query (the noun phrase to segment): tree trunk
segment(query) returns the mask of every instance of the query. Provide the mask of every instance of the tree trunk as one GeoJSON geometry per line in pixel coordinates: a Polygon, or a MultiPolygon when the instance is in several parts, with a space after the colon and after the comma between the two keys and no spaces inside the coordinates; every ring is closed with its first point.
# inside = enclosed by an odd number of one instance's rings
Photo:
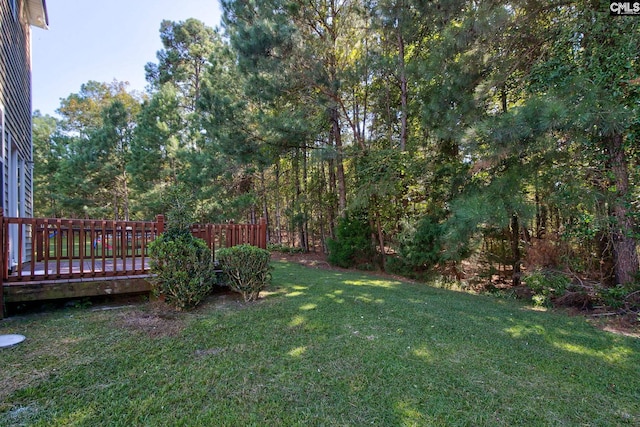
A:
{"type": "Polygon", "coordinates": [[[276,161],[275,168],[275,235],[277,244],[282,244],[281,216],[280,207],[280,191],[279,193],[280,185],[280,172],[279,161],[276,161]]]}
{"type": "Polygon", "coordinates": [[[305,252],[309,252],[309,208],[308,175],[308,168],[307,149],[304,145],[302,149],[303,159],[303,167],[302,186],[304,195],[303,206],[302,213],[303,211],[303,226],[302,224],[303,232],[303,245],[305,252]]]}
{"type": "Polygon", "coordinates": [[[381,257],[380,264],[381,269],[384,271],[386,270],[386,261],[385,242],[384,235],[381,222],[380,213],[380,209],[377,202],[377,197],[374,196],[374,199],[375,219],[378,243],[380,247],[380,253],[381,257]]]}
{"type": "Polygon", "coordinates": [[[266,239],[268,244],[270,241],[270,226],[269,228],[270,223],[268,207],[267,192],[266,186],[265,173],[264,169],[261,169],[261,189],[262,195],[263,211],[262,215],[265,220],[266,224],[266,239]]]}
{"type": "Polygon", "coordinates": [[[535,194],[536,217],[535,224],[535,233],[537,239],[541,239],[543,235],[543,218],[542,207],[540,201],[540,196],[536,187],[535,194]]]}
{"type": "Polygon", "coordinates": [[[128,182],[127,184],[128,179],[127,175],[126,170],[127,169],[123,168],[123,200],[124,218],[125,222],[130,220],[129,207],[129,197],[128,182]]]}
{"type": "MultiPolygon", "coordinates": [[[[303,201],[304,197],[303,194],[307,194],[303,190],[303,182],[301,182],[300,159],[304,150],[303,148],[296,148],[294,156],[295,160],[293,166],[293,170],[295,182],[295,194],[293,214],[294,227],[297,233],[300,247],[304,252],[307,252],[305,231],[304,224],[305,220],[304,215],[303,201]]],[[[303,160],[303,169],[302,173],[304,177],[305,162],[303,160]]]]}
{"type": "Polygon", "coordinates": [[[513,260],[512,263],[512,285],[515,287],[520,285],[521,273],[521,262],[520,243],[519,234],[520,228],[518,215],[514,213],[511,218],[511,222],[510,226],[511,230],[511,244],[513,260]]]}
{"type": "Polygon", "coordinates": [[[640,270],[637,252],[637,243],[633,235],[634,224],[629,211],[627,199],[629,192],[629,175],[627,159],[624,151],[623,138],[621,134],[614,134],[606,139],[606,147],[609,155],[608,160],[613,181],[612,183],[616,190],[616,194],[612,204],[613,223],[610,230],[610,234],[613,248],[615,284],[625,284],[633,281],[640,270]]]}
{"type": "Polygon", "coordinates": [[[328,216],[329,234],[330,238],[335,239],[335,230],[337,218],[336,212],[335,197],[336,185],[335,160],[328,160],[329,178],[329,185],[328,192],[330,196],[330,202],[328,208],[328,216]]]}
{"type": "Polygon", "coordinates": [[[119,220],[118,209],[118,198],[117,191],[113,191],[113,201],[114,217],[114,221],[118,221],[119,220]]]}
{"type": "Polygon", "coordinates": [[[398,54],[398,62],[401,96],[401,124],[400,147],[400,151],[405,151],[406,147],[408,128],[408,86],[405,63],[405,46],[404,39],[402,35],[402,26],[399,22],[397,30],[398,54]]]}
{"type": "Polygon", "coordinates": [[[338,197],[338,207],[339,215],[344,215],[346,208],[346,186],[343,159],[343,147],[341,138],[341,134],[339,114],[337,108],[332,108],[331,111],[332,133],[336,150],[336,173],[338,197]]]}

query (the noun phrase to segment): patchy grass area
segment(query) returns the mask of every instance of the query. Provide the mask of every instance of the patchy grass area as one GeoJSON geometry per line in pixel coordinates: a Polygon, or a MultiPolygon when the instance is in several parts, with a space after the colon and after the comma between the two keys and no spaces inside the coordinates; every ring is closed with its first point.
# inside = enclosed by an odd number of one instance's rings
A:
{"type": "Polygon", "coordinates": [[[74,309],[0,320],[0,334],[22,333],[28,340],[14,347],[0,350],[0,425],[150,425],[237,425],[419,425],[450,426],[577,425],[600,426],[640,424],[640,339],[599,331],[581,318],[531,310],[512,301],[449,291],[350,272],[325,271],[277,262],[271,291],[258,302],[247,304],[228,294],[215,295],[193,313],[174,313],[150,304],[111,310],[74,309]]]}

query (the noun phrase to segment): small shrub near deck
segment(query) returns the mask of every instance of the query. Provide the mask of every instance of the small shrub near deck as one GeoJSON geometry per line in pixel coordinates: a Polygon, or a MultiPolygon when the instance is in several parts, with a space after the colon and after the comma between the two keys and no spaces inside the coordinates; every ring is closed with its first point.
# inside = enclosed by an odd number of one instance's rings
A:
{"type": "Polygon", "coordinates": [[[153,291],[157,295],[163,295],[167,303],[179,309],[188,309],[196,306],[210,293],[215,282],[215,273],[211,253],[204,240],[196,238],[188,231],[174,229],[166,232],[150,244],[149,248],[151,260],[150,265],[150,272],[157,275],[152,280],[153,291]]]}
{"type": "Polygon", "coordinates": [[[241,294],[246,302],[255,300],[259,297],[259,292],[265,288],[269,282],[271,277],[270,255],[269,251],[246,244],[228,248],[224,248],[217,251],[217,258],[221,268],[227,279],[227,283],[231,289],[241,294]]]}
{"type": "Polygon", "coordinates": [[[186,309],[195,307],[210,293],[216,280],[212,254],[205,241],[197,238],[191,234],[190,227],[194,221],[195,199],[192,192],[183,185],[177,184],[166,189],[163,195],[163,201],[167,208],[167,230],[149,245],[150,265],[151,273],[157,275],[151,281],[154,294],[163,296],[167,303],[179,309],[186,309]]]}

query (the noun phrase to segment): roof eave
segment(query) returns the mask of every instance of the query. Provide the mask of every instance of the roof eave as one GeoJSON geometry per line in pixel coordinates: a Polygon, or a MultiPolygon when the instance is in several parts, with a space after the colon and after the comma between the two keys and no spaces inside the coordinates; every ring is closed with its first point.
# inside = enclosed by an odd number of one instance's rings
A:
{"type": "Polygon", "coordinates": [[[27,0],[26,3],[27,9],[27,13],[28,21],[30,25],[35,26],[47,30],[49,23],[46,5],[46,0],[27,0]]]}

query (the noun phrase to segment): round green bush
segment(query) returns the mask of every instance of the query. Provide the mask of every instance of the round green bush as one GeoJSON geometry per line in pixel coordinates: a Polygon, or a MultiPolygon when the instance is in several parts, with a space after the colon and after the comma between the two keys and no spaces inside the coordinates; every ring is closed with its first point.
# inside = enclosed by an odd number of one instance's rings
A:
{"type": "Polygon", "coordinates": [[[149,247],[150,263],[150,272],[156,276],[151,279],[152,287],[154,294],[164,296],[165,302],[179,309],[188,309],[196,306],[210,293],[215,282],[215,274],[212,255],[204,240],[196,238],[187,231],[181,231],[173,229],[164,233],[151,243],[149,247]]]}
{"type": "Polygon", "coordinates": [[[271,277],[270,252],[266,250],[246,244],[220,249],[216,252],[217,259],[231,289],[241,294],[246,302],[256,300],[259,296],[259,292],[267,286],[271,277]]]}

